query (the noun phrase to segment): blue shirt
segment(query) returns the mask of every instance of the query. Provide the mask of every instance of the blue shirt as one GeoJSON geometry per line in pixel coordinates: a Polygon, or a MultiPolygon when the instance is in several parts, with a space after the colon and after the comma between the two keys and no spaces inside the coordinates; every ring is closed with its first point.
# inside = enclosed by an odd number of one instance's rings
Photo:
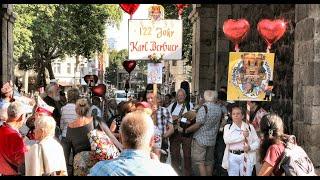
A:
{"type": "Polygon", "coordinates": [[[11,102],[9,102],[4,99],[0,99],[0,109],[7,109],[9,107],[10,103],[11,102]]]}
{"type": "Polygon", "coordinates": [[[140,150],[126,149],[121,153],[119,157],[113,160],[99,161],[95,166],[91,168],[89,176],[177,176],[177,174],[172,167],[168,164],[161,163],[160,161],[154,160],[150,158],[150,154],[140,150]]]}

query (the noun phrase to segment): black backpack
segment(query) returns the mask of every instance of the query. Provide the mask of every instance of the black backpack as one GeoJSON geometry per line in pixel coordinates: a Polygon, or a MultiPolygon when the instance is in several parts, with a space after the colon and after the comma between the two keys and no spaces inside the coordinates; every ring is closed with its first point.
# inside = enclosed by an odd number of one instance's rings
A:
{"type": "MultiPolygon", "coordinates": [[[[174,102],[173,106],[172,106],[170,114],[171,113],[172,115],[172,113],[175,109],[177,105],[177,102],[174,102]]],[[[187,112],[188,111],[190,111],[190,103],[186,103],[187,112]]]]}

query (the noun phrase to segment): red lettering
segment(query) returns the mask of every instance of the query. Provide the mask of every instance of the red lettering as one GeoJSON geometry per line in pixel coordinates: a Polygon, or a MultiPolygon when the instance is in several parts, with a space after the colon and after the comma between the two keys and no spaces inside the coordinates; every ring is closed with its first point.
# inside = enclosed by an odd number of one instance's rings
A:
{"type": "Polygon", "coordinates": [[[148,51],[147,47],[148,43],[148,42],[143,43],[145,44],[138,44],[138,42],[130,42],[130,49],[129,47],[130,51],[130,52],[135,51],[148,51]]]}

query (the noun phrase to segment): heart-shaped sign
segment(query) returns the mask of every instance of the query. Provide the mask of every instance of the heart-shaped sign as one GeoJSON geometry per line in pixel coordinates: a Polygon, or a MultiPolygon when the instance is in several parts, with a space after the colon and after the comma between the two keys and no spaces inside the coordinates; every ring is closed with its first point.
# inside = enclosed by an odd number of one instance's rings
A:
{"type": "Polygon", "coordinates": [[[268,46],[268,49],[270,49],[272,44],[279,40],[284,34],[286,30],[287,24],[283,19],[269,20],[271,19],[264,19],[260,21],[257,26],[258,31],[262,37],[263,37],[266,42],[268,46]]]}
{"type": "Polygon", "coordinates": [[[229,20],[224,21],[223,27],[223,31],[227,38],[231,40],[234,44],[238,45],[246,36],[248,33],[250,29],[250,25],[248,21],[245,19],[240,19],[236,20],[232,19],[227,19],[229,20]]]}
{"type": "Polygon", "coordinates": [[[100,84],[98,85],[94,87],[93,86],[91,90],[93,94],[93,95],[97,96],[102,97],[105,95],[106,91],[106,85],[102,84],[100,84]]]}
{"type": "Polygon", "coordinates": [[[98,81],[98,76],[96,75],[88,75],[84,76],[84,81],[90,86],[94,86],[98,81]],[[94,83],[93,85],[91,84],[94,83]]]}
{"type": "Polygon", "coordinates": [[[129,17],[131,18],[134,13],[135,13],[138,8],[140,4],[119,4],[122,9],[131,16],[129,17]]]}
{"type": "Polygon", "coordinates": [[[136,65],[136,61],[132,60],[127,60],[122,63],[122,64],[126,71],[130,74],[134,69],[136,65]]]}

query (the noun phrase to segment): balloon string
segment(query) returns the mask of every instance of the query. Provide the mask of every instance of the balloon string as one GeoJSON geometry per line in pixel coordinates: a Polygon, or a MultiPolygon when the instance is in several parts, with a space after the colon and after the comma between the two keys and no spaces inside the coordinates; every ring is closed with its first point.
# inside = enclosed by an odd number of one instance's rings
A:
{"type": "Polygon", "coordinates": [[[268,53],[270,53],[271,45],[272,44],[268,44],[266,51],[268,53]]]}
{"type": "Polygon", "coordinates": [[[132,14],[130,14],[130,19],[132,19],[132,14]]]}
{"type": "Polygon", "coordinates": [[[239,46],[238,44],[235,44],[235,51],[238,52],[240,51],[239,46]]]}

